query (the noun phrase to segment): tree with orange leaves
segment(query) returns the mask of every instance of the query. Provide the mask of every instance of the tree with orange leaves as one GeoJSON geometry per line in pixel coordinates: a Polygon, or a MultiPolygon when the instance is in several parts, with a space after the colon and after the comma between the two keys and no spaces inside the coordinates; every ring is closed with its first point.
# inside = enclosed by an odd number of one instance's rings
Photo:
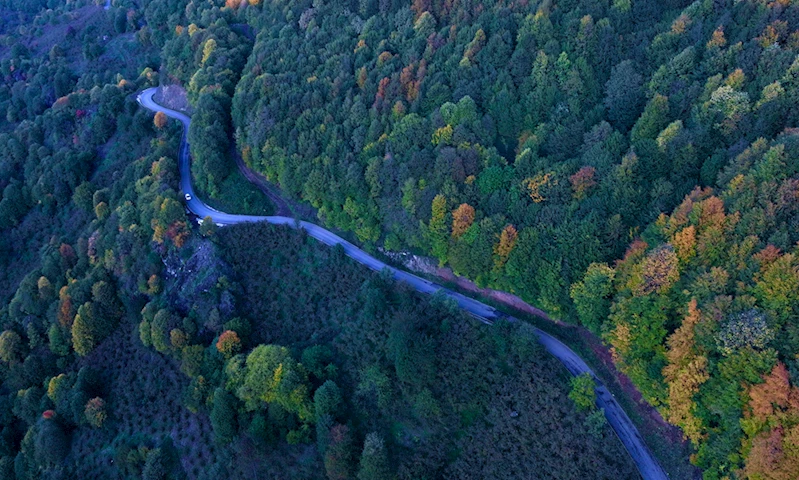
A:
{"type": "Polygon", "coordinates": [[[696,254],[696,230],[693,225],[689,225],[675,234],[671,242],[675,249],[678,258],[681,264],[687,264],[696,254]]]}
{"type": "Polygon", "coordinates": [[[586,197],[587,194],[590,189],[597,184],[595,178],[596,168],[589,166],[583,166],[573,175],[568,178],[571,184],[574,196],[577,200],[581,200],[586,197]]]}
{"type": "Polygon", "coordinates": [[[457,207],[455,211],[452,214],[452,238],[458,238],[466,232],[471,226],[475,217],[475,209],[467,203],[463,203],[457,207]]]}
{"type": "Polygon", "coordinates": [[[159,111],[155,113],[154,120],[153,120],[155,127],[159,129],[163,129],[165,126],[167,122],[168,118],[163,111],[159,111]]]}
{"type": "Polygon", "coordinates": [[[241,347],[241,342],[236,331],[228,330],[221,334],[216,344],[217,349],[227,360],[240,351],[241,347]]]}
{"type": "Polygon", "coordinates": [[[746,465],[743,471],[744,477],[751,480],[767,479],[772,480],[796,480],[799,469],[799,424],[789,428],[781,426],[762,433],[753,440],[752,446],[746,459],[746,465]]]}
{"type": "Polygon", "coordinates": [[[780,416],[791,411],[799,414],[799,388],[790,385],[788,370],[782,362],[778,362],[773,368],[770,374],[763,377],[764,382],[751,387],[749,391],[751,412],[754,417],[760,420],[765,420],[771,417],[780,416]]]}
{"type": "Polygon", "coordinates": [[[62,326],[71,327],[75,315],[75,311],[72,304],[71,297],[68,293],[68,286],[64,286],[60,289],[59,294],[60,302],[57,317],[59,322],[62,326]]]}
{"type": "Polygon", "coordinates": [[[507,261],[508,258],[516,243],[518,235],[516,228],[512,225],[508,224],[502,231],[499,238],[499,243],[495,246],[494,251],[497,257],[495,260],[495,265],[496,269],[501,269],[507,261]]]}
{"type": "MultiPolygon", "coordinates": [[[[751,387],[749,391],[750,400],[749,404],[750,410],[742,423],[745,430],[750,429],[753,436],[743,472],[746,478],[753,480],[765,479],[774,480],[795,480],[799,471],[799,388],[790,384],[788,370],[782,362],[777,362],[769,375],[763,377],[764,382],[751,387]]],[[[744,452],[746,447],[748,442],[744,442],[744,452]]]]}
{"type": "Polygon", "coordinates": [[[679,279],[678,258],[670,244],[665,244],[655,249],[648,254],[641,266],[641,281],[636,283],[635,293],[638,295],[647,295],[655,292],[660,293],[664,292],[679,279]]]}

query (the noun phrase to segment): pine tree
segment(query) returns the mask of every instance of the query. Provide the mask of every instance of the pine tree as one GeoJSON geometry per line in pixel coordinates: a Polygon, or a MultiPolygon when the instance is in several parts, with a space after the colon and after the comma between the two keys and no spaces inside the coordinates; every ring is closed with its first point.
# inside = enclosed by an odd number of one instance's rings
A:
{"type": "Polygon", "coordinates": [[[315,414],[317,421],[327,415],[335,418],[339,412],[342,401],[342,397],[339,388],[333,380],[328,380],[315,391],[314,398],[315,414]]]}
{"type": "Polygon", "coordinates": [[[378,433],[373,432],[366,435],[364,446],[360,461],[357,477],[358,480],[390,480],[394,477],[390,469],[384,441],[378,433]]]}
{"type": "Polygon", "coordinates": [[[222,443],[227,443],[231,441],[236,434],[236,412],[235,399],[223,388],[219,387],[214,391],[213,400],[213,406],[210,417],[212,426],[217,439],[222,443]]]}

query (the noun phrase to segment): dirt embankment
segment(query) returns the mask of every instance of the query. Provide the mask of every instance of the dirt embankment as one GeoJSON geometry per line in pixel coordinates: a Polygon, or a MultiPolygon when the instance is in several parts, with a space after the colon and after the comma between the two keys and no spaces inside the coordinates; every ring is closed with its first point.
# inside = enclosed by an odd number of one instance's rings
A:
{"type": "Polygon", "coordinates": [[[467,291],[478,294],[502,304],[512,307],[513,309],[527,313],[555,323],[562,324],[562,322],[552,319],[543,311],[529,304],[517,296],[510,293],[486,288],[482,288],[478,286],[472,281],[454,274],[452,270],[446,267],[436,268],[434,275],[448,282],[454,283],[460,288],[467,291]]]}
{"type": "Polygon", "coordinates": [[[170,109],[182,112],[189,116],[193,113],[192,108],[187,98],[187,94],[184,88],[179,85],[173,85],[160,86],[153,96],[155,102],[170,109]]]}

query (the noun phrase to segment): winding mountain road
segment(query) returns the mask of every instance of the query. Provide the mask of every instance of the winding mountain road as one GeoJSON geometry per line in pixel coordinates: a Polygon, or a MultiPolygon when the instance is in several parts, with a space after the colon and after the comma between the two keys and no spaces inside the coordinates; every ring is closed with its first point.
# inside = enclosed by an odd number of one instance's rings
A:
{"type": "MultiPolygon", "coordinates": [[[[143,107],[154,112],[161,111],[168,116],[178,120],[184,125],[179,153],[180,184],[182,191],[190,196],[186,204],[189,210],[200,218],[209,217],[219,225],[229,225],[247,222],[265,221],[272,224],[287,225],[294,228],[302,228],[312,237],[329,246],[340,245],[348,257],[376,271],[389,270],[395,279],[409,284],[417,291],[428,294],[441,293],[452,299],[464,310],[483,323],[491,324],[499,318],[515,320],[492,307],[414,275],[390,266],[366,253],[351,243],[318,225],[284,216],[256,216],[229,214],[215,210],[202,202],[195,193],[191,185],[190,153],[187,135],[191,119],[183,113],[163,107],[152,101],[157,88],[149,88],[139,94],[136,99],[143,107]]],[[[582,359],[567,346],[552,336],[536,328],[535,332],[540,342],[548,352],[560,360],[573,376],[588,372],[596,381],[597,406],[604,410],[606,418],[629,453],[644,480],[664,480],[668,478],[664,471],[650,451],[635,426],[606,387],[582,359]]]]}

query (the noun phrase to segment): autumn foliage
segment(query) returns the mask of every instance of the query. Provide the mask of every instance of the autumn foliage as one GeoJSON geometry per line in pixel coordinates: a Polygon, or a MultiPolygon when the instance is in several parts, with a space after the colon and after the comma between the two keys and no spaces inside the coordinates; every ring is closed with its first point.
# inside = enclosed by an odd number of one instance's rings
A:
{"type": "Polygon", "coordinates": [[[669,363],[662,371],[667,384],[669,397],[667,415],[668,421],[681,427],[686,438],[697,444],[704,434],[702,430],[701,421],[695,416],[696,403],[693,398],[699,392],[699,387],[710,378],[707,371],[708,363],[707,357],[700,354],[695,342],[695,329],[699,323],[701,313],[698,309],[696,300],[692,299],[689,303],[687,315],[683,318],[682,325],[667,339],[668,349],[666,356],[669,363]]]}
{"type": "Polygon", "coordinates": [[[584,199],[589,190],[597,184],[595,179],[596,169],[590,166],[583,166],[574,174],[569,178],[575,197],[579,200],[584,199]]]}
{"type": "Polygon", "coordinates": [[[770,374],[763,377],[763,383],[753,385],[749,391],[750,400],[749,404],[752,414],[756,419],[763,420],[773,417],[783,417],[787,415],[799,415],[799,388],[790,384],[788,371],[785,365],[780,362],[775,365],[770,374]]]}
{"type": "Polygon", "coordinates": [[[471,226],[475,217],[475,212],[474,208],[463,202],[452,214],[452,236],[457,238],[464,234],[471,226]]]}
{"type": "Polygon", "coordinates": [[[240,351],[241,347],[241,342],[237,333],[231,330],[227,330],[220,335],[216,345],[217,350],[227,358],[231,357],[240,351]]]}
{"type": "Polygon", "coordinates": [[[160,111],[159,111],[155,114],[153,122],[156,128],[160,129],[164,128],[168,120],[168,118],[164,112],[160,111]]]}
{"type": "Polygon", "coordinates": [[[105,401],[99,397],[95,397],[88,401],[85,407],[85,416],[90,425],[96,428],[102,427],[106,420],[107,416],[105,401]]]}
{"type": "Polygon", "coordinates": [[[495,264],[497,268],[501,268],[507,260],[511,252],[515,247],[518,236],[516,229],[513,225],[506,225],[499,236],[499,241],[495,247],[494,252],[497,257],[495,264]]]}

